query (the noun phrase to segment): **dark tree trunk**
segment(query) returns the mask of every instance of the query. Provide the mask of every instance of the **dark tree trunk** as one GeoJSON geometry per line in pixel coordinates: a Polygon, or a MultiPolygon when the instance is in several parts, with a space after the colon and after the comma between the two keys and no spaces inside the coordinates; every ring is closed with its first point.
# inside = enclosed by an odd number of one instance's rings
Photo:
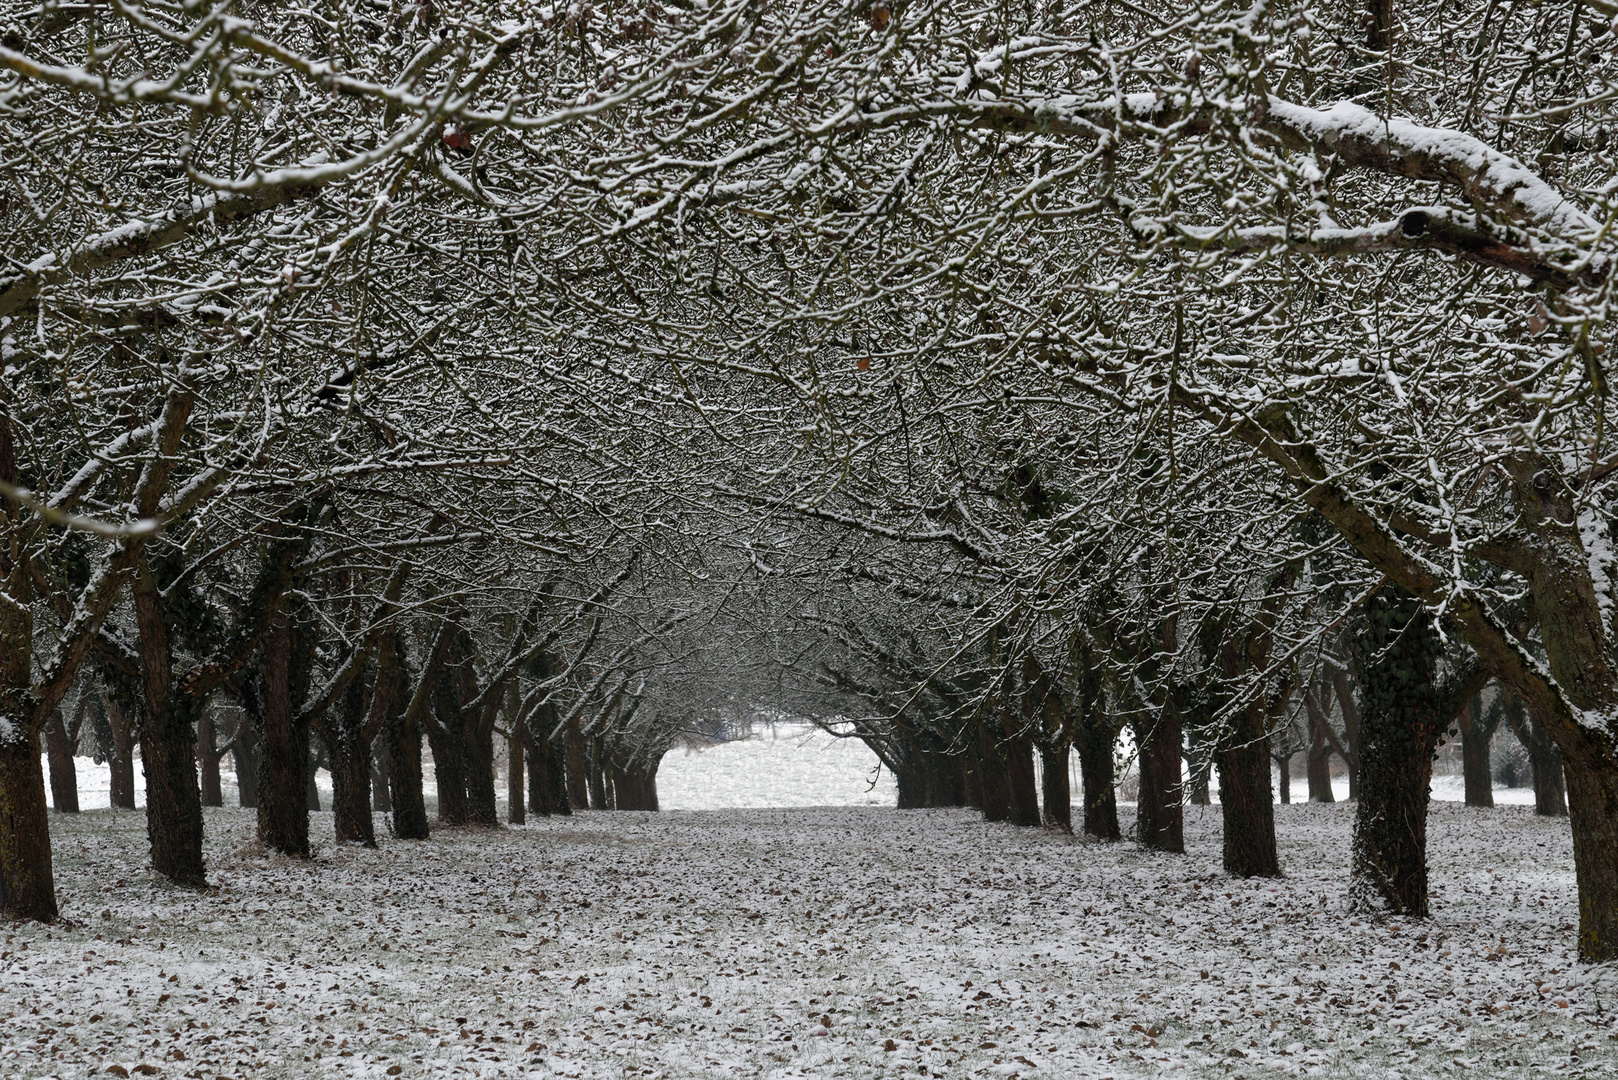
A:
{"type": "Polygon", "coordinates": [[[1122,836],[1117,811],[1114,753],[1116,729],[1105,716],[1099,679],[1087,663],[1081,674],[1078,689],[1078,714],[1074,724],[1075,746],[1079,753],[1083,806],[1083,830],[1086,835],[1109,841],[1119,840],[1122,836]]]}
{"type": "Polygon", "coordinates": [[[306,732],[305,738],[308,745],[307,762],[304,772],[306,808],[309,812],[320,812],[322,809],[317,778],[318,772],[325,764],[322,750],[308,741],[306,732]]]}
{"type": "Polygon", "coordinates": [[[1355,697],[1349,685],[1347,674],[1343,669],[1332,667],[1331,674],[1334,690],[1342,711],[1344,723],[1344,735],[1348,752],[1345,758],[1345,765],[1348,775],[1348,799],[1352,801],[1358,799],[1361,756],[1361,736],[1360,711],[1355,697]]]}
{"type": "Polygon", "coordinates": [[[551,794],[553,783],[551,775],[549,745],[542,741],[542,736],[535,736],[535,726],[543,728],[545,720],[543,708],[523,727],[524,757],[527,764],[528,805],[536,815],[548,817],[552,815],[551,794]]]}
{"type": "MultiPolygon", "coordinates": [[[[1042,823],[1038,798],[1038,785],[1035,772],[1033,740],[1025,730],[1007,735],[1004,745],[1009,797],[1009,819],[1012,824],[1025,827],[1037,827],[1042,823]]],[[[1007,728],[1015,723],[1008,718],[1007,728]]]]}
{"type": "Polygon", "coordinates": [[[1529,715],[1518,695],[1503,689],[1505,717],[1514,734],[1528,753],[1535,792],[1535,814],[1542,816],[1568,816],[1569,808],[1561,751],[1537,719],[1529,715]]]}
{"type": "Polygon", "coordinates": [[[45,784],[36,737],[32,732],[23,732],[0,740],[0,912],[9,917],[46,922],[54,921],[58,914],[54,887],[45,784]]]}
{"type": "Polygon", "coordinates": [[[258,807],[259,779],[259,746],[257,726],[244,709],[244,714],[238,723],[232,747],[237,779],[239,805],[244,808],[254,808],[258,807]]]}
{"type": "Polygon", "coordinates": [[[103,698],[112,738],[112,756],[109,760],[109,796],[112,807],[131,810],[136,809],[134,775],[134,739],[129,714],[123,704],[109,694],[103,698]]]}
{"type": "Polygon", "coordinates": [[[76,813],[80,812],[72,743],[66,730],[61,712],[57,710],[51,714],[45,729],[50,780],[52,806],[58,813],[76,813]]]}
{"type": "Polygon", "coordinates": [[[386,736],[380,735],[373,741],[371,752],[372,767],[371,774],[372,808],[377,813],[387,813],[394,810],[390,792],[391,784],[386,736]]]}
{"type": "Polygon", "coordinates": [[[1005,759],[997,742],[988,728],[980,728],[977,767],[982,793],[982,813],[986,821],[1005,821],[1010,819],[1012,814],[1012,797],[1011,784],[1005,759]]]}
{"type": "MultiPolygon", "coordinates": [[[[371,773],[370,736],[366,729],[369,711],[363,677],[354,677],[333,706],[335,714],[323,718],[317,725],[326,749],[325,756],[333,784],[332,808],[335,839],[338,843],[357,843],[373,849],[376,845],[371,803],[371,773]]],[[[387,693],[386,675],[379,671],[375,693],[387,693]]],[[[370,705],[385,711],[389,705],[386,701],[372,701],[370,705]]]]}
{"type": "Polygon", "coordinates": [[[427,740],[433,759],[438,800],[437,821],[447,826],[462,826],[470,821],[460,743],[463,733],[457,717],[446,717],[441,714],[427,723],[427,740]]]}
{"type": "Polygon", "coordinates": [[[593,810],[613,810],[611,794],[608,788],[608,780],[603,760],[604,756],[601,739],[597,737],[589,741],[587,756],[587,777],[590,807],[593,810]]]}
{"type": "Polygon", "coordinates": [[[357,843],[374,849],[376,842],[371,807],[371,764],[367,745],[345,747],[343,753],[328,752],[329,769],[333,783],[332,803],[335,837],[338,842],[357,843]]]}
{"type": "Polygon", "coordinates": [[[1360,690],[1360,776],[1351,872],[1351,899],[1359,907],[1421,917],[1429,913],[1425,857],[1426,823],[1433,755],[1448,718],[1441,717],[1435,668],[1442,649],[1425,608],[1413,596],[1394,585],[1385,586],[1367,602],[1364,627],[1355,642],[1354,655],[1360,690]]]}
{"type": "Polygon", "coordinates": [[[448,826],[463,826],[471,821],[467,792],[464,744],[467,727],[461,706],[461,696],[455,671],[447,668],[436,682],[433,695],[433,716],[427,720],[427,740],[432,753],[438,797],[437,821],[448,826]]]}
{"type": "Polygon", "coordinates": [[[1042,780],[1045,823],[1069,833],[1073,832],[1069,767],[1069,747],[1067,738],[1063,737],[1058,741],[1047,741],[1042,750],[1042,780]]]}
{"type": "Polygon", "coordinates": [[[1171,709],[1163,709],[1155,720],[1135,724],[1139,778],[1139,793],[1137,807],[1137,839],[1146,848],[1179,854],[1184,851],[1181,762],[1180,748],[1182,735],[1179,717],[1171,709]]]}
{"type": "Polygon", "coordinates": [[[264,848],[283,855],[309,858],[308,804],[304,774],[308,757],[307,728],[298,722],[294,703],[293,672],[294,634],[290,619],[283,612],[273,618],[265,641],[262,678],[263,692],[258,770],[257,835],[264,848]]]}
{"type": "Polygon", "coordinates": [[[590,807],[588,780],[588,768],[586,760],[586,740],[578,728],[577,719],[567,722],[564,734],[565,763],[565,776],[569,804],[572,809],[586,809],[590,807]]]}
{"type": "Polygon", "coordinates": [[[1199,732],[1189,728],[1186,732],[1187,750],[1184,756],[1188,774],[1189,802],[1194,805],[1208,806],[1212,805],[1210,785],[1210,778],[1213,768],[1211,749],[1199,732]]]}
{"type": "Polygon", "coordinates": [[[392,831],[395,838],[409,840],[426,840],[430,834],[429,821],[425,806],[423,770],[421,756],[422,735],[419,727],[408,714],[407,703],[409,695],[405,693],[401,674],[383,733],[387,746],[391,802],[393,806],[392,831]]]}
{"type": "Polygon", "coordinates": [[[203,824],[195,756],[195,722],[201,706],[184,688],[174,686],[169,630],[152,567],[143,560],[134,579],[133,597],[139,634],[144,691],[141,747],[146,796],[147,825],[154,870],[178,885],[202,888],[206,883],[202,849],[203,824]]]}
{"type": "Polygon", "coordinates": [[[1310,745],[1306,758],[1306,771],[1310,802],[1331,803],[1335,801],[1330,774],[1330,757],[1332,750],[1326,727],[1328,721],[1313,691],[1306,687],[1305,700],[1306,708],[1310,721],[1310,745]]]}
{"type": "Polygon", "coordinates": [[[524,717],[522,712],[519,688],[515,680],[511,681],[506,690],[506,714],[508,722],[507,751],[507,766],[508,822],[512,824],[524,824],[526,820],[525,785],[525,748],[526,738],[524,717]]]}
{"type": "Polygon", "coordinates": [[[982,812],[984,808],[982,770],[976,754],[969,752],[961,757],[962,779],[966,806],[982,812]]]}
{"type": "Polygon", "coordinates": [[[212,710],[203,707],[199,715],[197,725],[197,752],[200,777],[200,796],[202,805],[208,807],[223,807],[223,801],[215,725],[212,710]]]}
{"type": "Polygon", "coordinates": [[[1219,776],[1223,830],[1223,864],[1226,871],[1240,877],[1280,877],[1275,835],[1270,759],[1263,704],[1255,703],[1239,711],[1233,720],[1230,744],[1217,750],[1215,758],[1219,776]]]}
{"type": "Polygon", "coordinates": [[[206,886],[202,849],[203,824],[195,758],[193,721],[190,696],[180,693],[154,698],[143,723],[141,746],[146,795],[147,824],[154,869],[178,885],[199,888],[206,886]]]}
{"type": "Polygon", "coordinates": [[[492,728],[473,724],[464,743],[465,750],[468,821],[473,824],[493,827],[499,825],[496,781],[494,767],[495,758],[492,728]]]}
{"type": "Polygon", "coordinates": [[[568,770],[572,767],[565,746],[561,740],[551,740],[545,746],[549,776],[550,808],[551,813],[563,816],[571,815],[573,808],[571,796],[571,785],[568,770]]]}
{"type": "Polygon", "coordinates": [[[1277,781],[1279,800],[1282,805],[1291,805],[1291,761],[1295,754],[1274,755],[1277,768],[1277,781]]]}
{"type": "Polygon", "coordinates": [[[1465,804],[1472,807],[1491,808],[1495,805],[1492,792],[1493,783],[1490,756],[1490,744],[1494,731],[1493,726],[1486,723],[1481,695],[1475,695],[1459,719],[1462,741],[1463,772],[1465,789],[1465,804]]]}

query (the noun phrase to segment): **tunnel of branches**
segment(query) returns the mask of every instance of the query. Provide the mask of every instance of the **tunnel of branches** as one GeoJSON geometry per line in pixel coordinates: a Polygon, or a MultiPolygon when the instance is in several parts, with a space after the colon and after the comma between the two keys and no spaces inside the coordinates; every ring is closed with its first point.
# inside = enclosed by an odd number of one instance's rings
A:
{"type": "Polygon", "coordinates": [[[297,13],[258,5],[13,11],[0,50],[6,261],[0,282],[0,907],[17,918],[55,919],[49,809],[72,811],[74,752],[108,763],[114,806],[133,808],[140,773],[154,870],[179,885],[205,886],[204,816],[231,768],[265,851],[308,857],[313,842],[417,841],[440,829],[599,811],[656,812],[658,764],[669,748],[784,716],[864,743],[897,782],[898,808],[973,807],[987,820],[1182,853],[1185,806],[1218,800],[1226,872],[1279,877],[1275,802],[1334,799],[1334,775],[1356,801],[1350,877],[1366,909],[1427,915],[1426,814],[1434,755],[1460,744],[1470,804],[1490,804],[1490,746],[1520,743],[1542,815],[1570,815],[1585,960],[1618,956],[1618,706],[1606,356],[1615,254],[1611,4],[1362,4],[982,6],[872,2],[393,6],[320,0],[297,13]],[[328,770],[333,837],[310,836],[313,777],[328,770]]]}

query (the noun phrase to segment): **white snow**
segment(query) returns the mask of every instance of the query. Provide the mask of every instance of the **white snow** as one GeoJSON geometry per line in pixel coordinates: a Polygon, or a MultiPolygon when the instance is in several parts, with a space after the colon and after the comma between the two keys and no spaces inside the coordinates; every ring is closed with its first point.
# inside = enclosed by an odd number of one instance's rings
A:
{"type": "Polygon", "coordinates": [[[751,807],[865,806],[894,806],[897,790],[891,772],[880,770],[877,756],[859,740],[835,737],[815,728],[781,725],[748,739],[718,744],[700,750],[676,748],[663,757],[657,777],[660,806],[670,811],[751,807]]]}
{"type": "Polygon", "coordinates": [[[206,810],[210,891],[190,892],[158,883],[145,869],[144,815],[103,811],[52,819],[59,893],[70,926],[9,925],[0,951],[0,1077],[73,1078],[152,1070],[174,1077],[890,1077],[1236,1077],[1600,1076],[1613,1074],[1615,973],[1574,963],[1575,897],[1567,826],[1512,807],[1483,811],[1438,803],[1429,828],[1435,915],[1430,921],[1361,918],[1344,909],[1351,805],[1281,807],[1276,818],[1286,879],[1238,881],[1220,872],[1218,809],[1187,808],[1187,855],[1171,856],[979,821],[973,813],[859,807],[575,814],[518,828],[441,830],[428,842],[383,841],[378,850],[333,846],[315,823],[321,849],[309,863],[258,854],[250,810],[206,810]]]}

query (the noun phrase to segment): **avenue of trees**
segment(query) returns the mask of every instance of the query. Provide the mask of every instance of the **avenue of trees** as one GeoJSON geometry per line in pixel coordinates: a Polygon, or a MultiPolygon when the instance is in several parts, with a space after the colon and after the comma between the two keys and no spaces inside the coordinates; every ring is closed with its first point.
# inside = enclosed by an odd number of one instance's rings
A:
{"type": "Polygon", "coordinates": [[[42,748],[99,745],[127,806],[139,754],[154,870],[181,885],[204,885],[202,804],[219,801],[218,759],[232,753],[267,850],[306,856],[312,769],[331,770],[337,840],[374,844],[372,806],[389,808],[396,837],[425,837],[424,743],[444,824],[496,824],[495,752],[508,745],[511,814],[656,808],[655,763],[672,741],[760,707],[813,718],[865,739],[899,779],[901,805],[978,805],[989,818],[1124,837],[1113,792],[1121,755],[1138,770],[1138,843],[1180,851],[1182,806],[1218,779],[1228,872],[1278,876],[1271,761],[1306,755],[1310,798],[1330,798],[1329,759],[1348,763],[1357,801],[1352,876],[1360,905],[1426,915],[1425,815],[1432,756],[1453,727],[1465,744],[1473,802],[1485,799],[1488,734],[1506,725],[1530,748],[1542,813],[1566,807],[1574,840],[1582,959],[1618,958],[1618,668],[1607,346],[1613,294],[1618,6],[1605,0],[1166,4],[841,0],[536,4],[318,0],[302,5],[182,2],[7,5],[0,16],[0,497],[0,908],[13,917],[56,917],[42,748]],[[1068,821],[1068,754],[1080,758],[1083,821],[1068,821]]]}

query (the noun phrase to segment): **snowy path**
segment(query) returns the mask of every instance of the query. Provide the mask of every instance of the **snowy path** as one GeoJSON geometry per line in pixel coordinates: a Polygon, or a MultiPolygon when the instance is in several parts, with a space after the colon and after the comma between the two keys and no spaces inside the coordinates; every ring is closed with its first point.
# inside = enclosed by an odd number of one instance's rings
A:
{"type": "Polygon", "coordinates": [[[318,859],[304,864],[254,855],[250,811],[207,811],[211,892],[199,895],[157,885],[145,871],[144,815],[104,810],[53,820],[62,905],[77,927],[8,926],[0,956],[0,1077],[103,1077],[144,1064],[172,1077],[509,1077],[1246,1076],[1364,1077],[1614,1075],[1614,973],[1581,971],[1572,961],[1574,908],[1567,827],[1516,808],[1433,807],[1434,920],[1377,922],[1344,914],[1343,883],[1352,806],[1304,806],[1278,810],[1286,881],[1233,881],[1219,872],[1218,810],[1189,808],[1186,857],[982,823],[969,812],[846,808],[576,815],[519,829],[441,832],[431,841],[334,850],[324,835],[318,859]]]}

